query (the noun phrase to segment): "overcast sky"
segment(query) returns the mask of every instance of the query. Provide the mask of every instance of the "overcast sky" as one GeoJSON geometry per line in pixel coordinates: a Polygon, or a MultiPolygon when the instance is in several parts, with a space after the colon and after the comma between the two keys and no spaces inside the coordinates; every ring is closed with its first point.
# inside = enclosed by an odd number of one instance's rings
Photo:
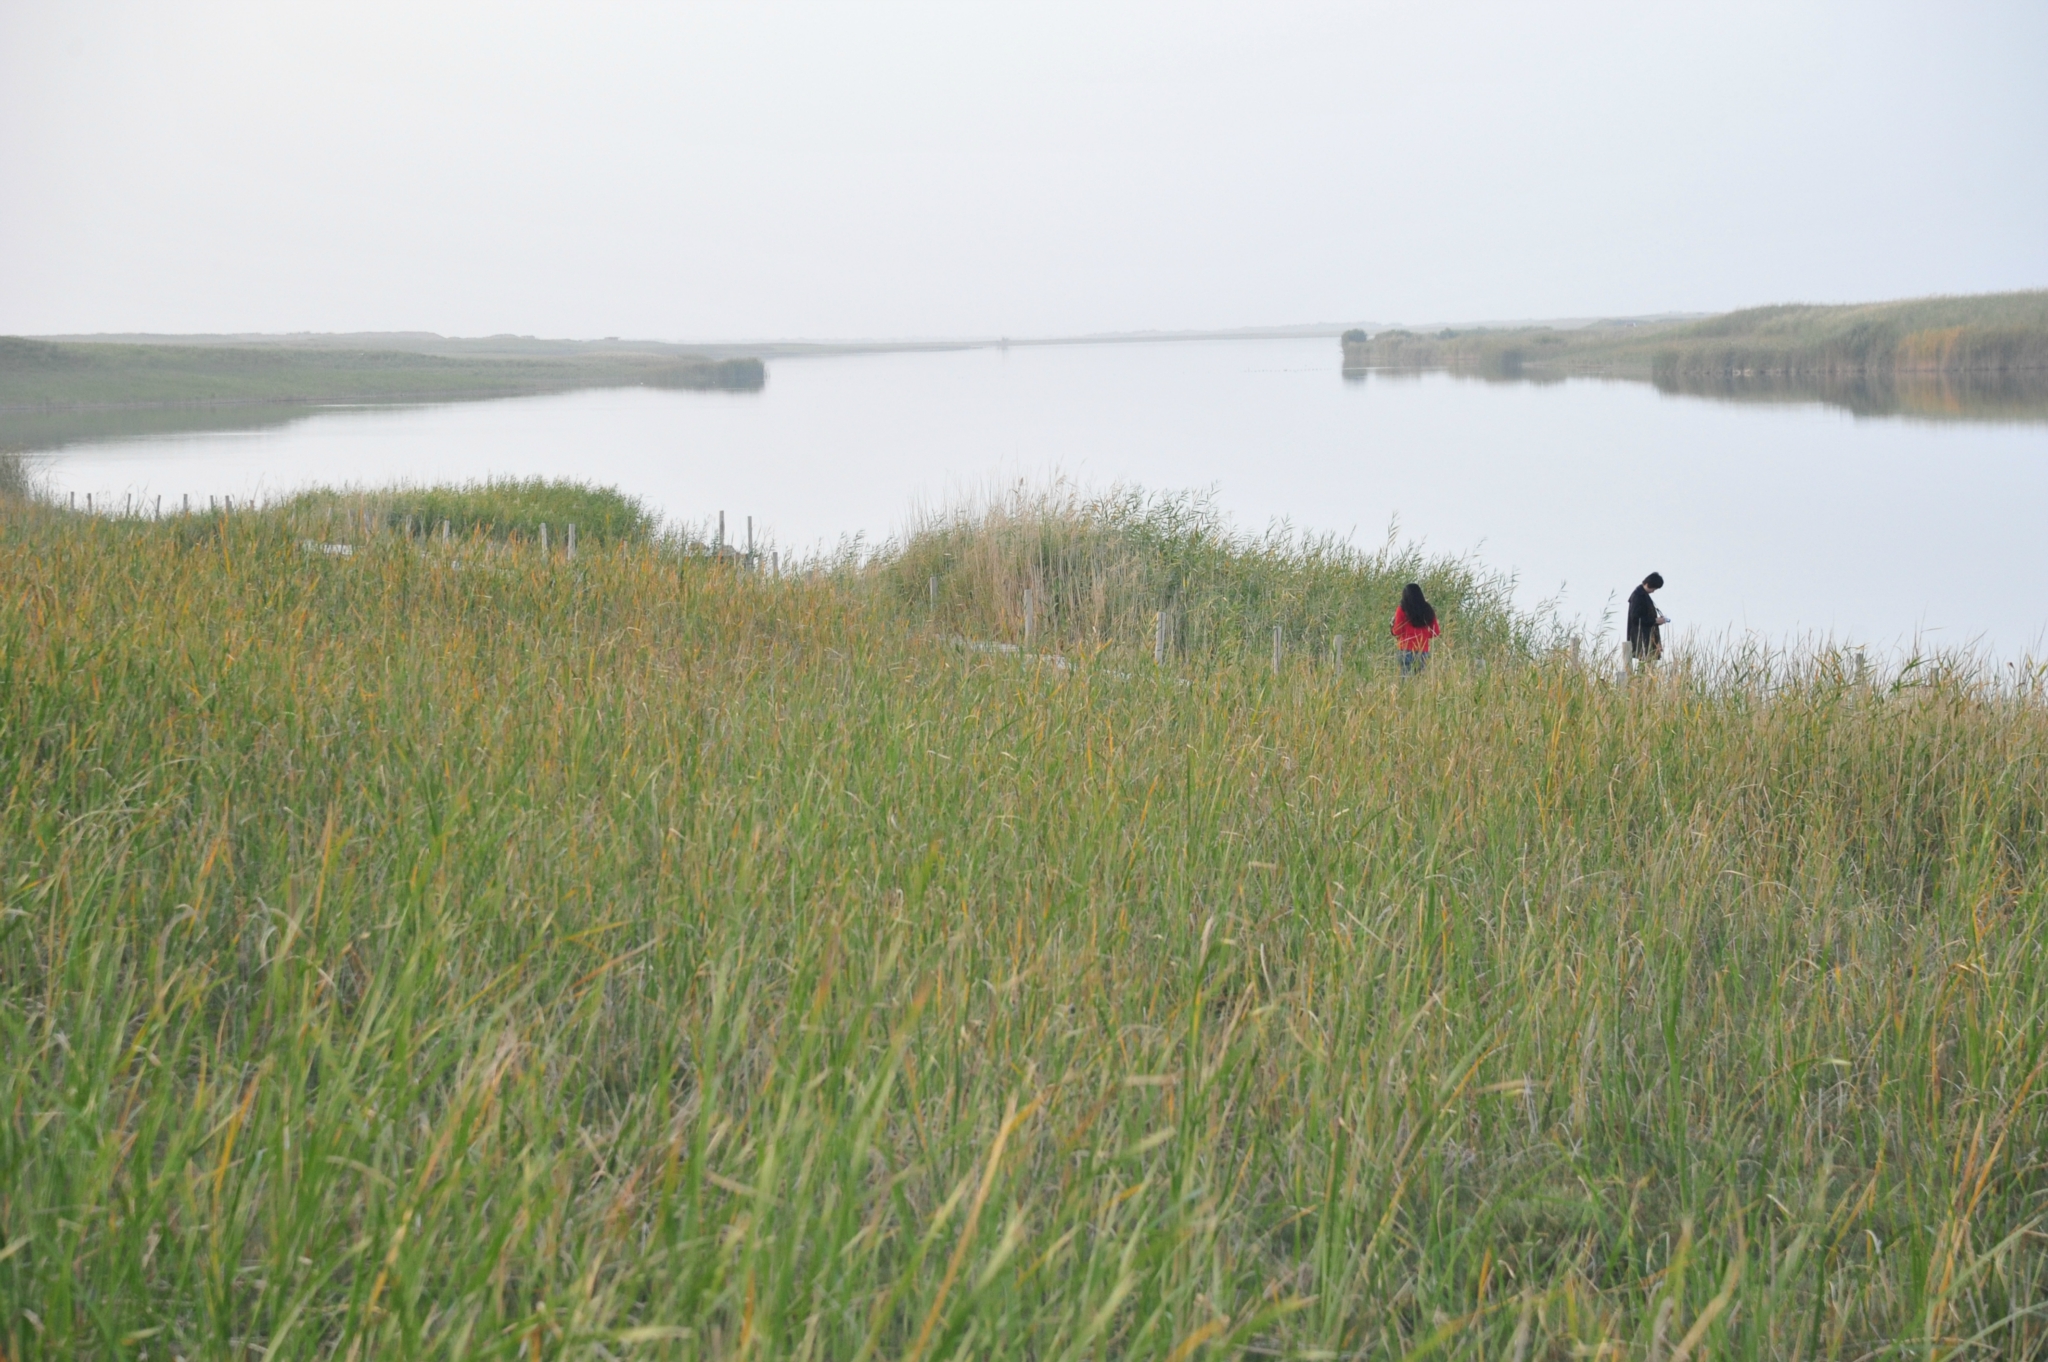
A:
{"type": "Polygon", "coordinates": [[[798,4],[66,3],[0,0],[0,332],[422,329],[709,339],[1045,334],[1344,320],[1417,321],[1713,310],[1777,300],[1856,300],[2048,285],[2048,3],[1650,4],[1051,4],[798,4]]]}

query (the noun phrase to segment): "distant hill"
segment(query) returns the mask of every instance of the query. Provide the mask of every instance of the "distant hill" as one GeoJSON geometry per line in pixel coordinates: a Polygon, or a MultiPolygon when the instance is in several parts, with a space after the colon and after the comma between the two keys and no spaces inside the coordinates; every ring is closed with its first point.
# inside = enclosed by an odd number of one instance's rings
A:
{"type": "Polygon", "coordinates": [[[350,344],[356,337],[184,337],[175,343],[104,340],[57,341],[0,336],[0,410],[22,411],[191,405],[445,399],[618,386],[753,390],[763,387],[766,372],[758,357],[712,358],[653,343],[609,348],[600,343],[550,342],[523,344],[516,336],[469,343],[422,336],[388,336],[380,346],[350,344]]]}

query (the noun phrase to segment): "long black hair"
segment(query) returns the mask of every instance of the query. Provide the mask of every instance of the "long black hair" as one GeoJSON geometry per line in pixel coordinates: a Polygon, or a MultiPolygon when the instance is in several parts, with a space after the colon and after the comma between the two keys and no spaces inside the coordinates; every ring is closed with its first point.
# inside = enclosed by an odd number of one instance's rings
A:
{"type": "Polygon", "coordinates": [[[1419,584],[1411,582],[1404,587],[1400,602],[1400,607],[1409,625],[1419,628],[1426,628],[1436,622],[1436,612],[1424,596],[1419,584]]]}

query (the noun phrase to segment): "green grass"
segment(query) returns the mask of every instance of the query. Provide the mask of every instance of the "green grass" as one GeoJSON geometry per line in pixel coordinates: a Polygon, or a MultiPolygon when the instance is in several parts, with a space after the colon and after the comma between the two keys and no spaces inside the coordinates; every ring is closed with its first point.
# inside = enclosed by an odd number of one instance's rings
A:
{"type": "Polygon", "coordinates": [[[0,336],[0,411],[203,403],[280,403],[476,397],[606,386],[759,389],[764,381],[763,365],[755,359],[716,360],[616,352],[557,357],[493,358],[442,355],[400,350],[339,350],[305,347],[50,342],[0,336]]]}
{"type": "Polygon", "coordinates": [[[18,453],[0,452],[0,504],[30,502],[42,493],[34,466],[18,453]]]}
{"type": "MultiPolygon", "coordinates": [[[[1953,672],[1878,688],[1829,666],[1672,674],[1634,685],[1508,633],[1473,637],[1488,607],[1443,589],[1452,645],[1425,680],[1401,686],[1372,649],[1269,658],[1199,636],[1160,669],[1135,585],[1120,615],[1059,614],[1066,669],[959,648],[957,636],[1017,636],[974,584],[1013,562],[1018,515],[942,519],[876,562],[771,578],[632,538],[562,557],[376,535],[348,559],[305,553],[287,508],[177,524],[91,519],[11,501],[0,539],[0,1347],[8,1357],[1102,1357],[2043,1356],[2048,869],[2048,711],[1953,672]],[[922,553],[963,559],[933,619],[922,553]]],[[[1090,545],[1129,570],[1170,560],[1195,503],[1111,503],[1037,530],[1045,549],[1090,545]]],[[[1182,584],[1240,579],[1298,611],[1346,608],[1314,546],[1233,557],[1212,525],[1182,584]]]]}
{"type": "Polygon", "coordinates": [[[657,517],[641,502],[614,489],[536,477],[528,479],[498,479],[458,486],[404,487],[371,491],[318,489],[293,496],[270,510],[290,525],[348,543],[367,535],[397,532],[413,538],[439,536],[445,523],[450,540],[539,540],[542,525],[551,525],[557,547],[564,545],[568,526],[576,525],[580,545],[646,540],[657,530],[657,517]]]}

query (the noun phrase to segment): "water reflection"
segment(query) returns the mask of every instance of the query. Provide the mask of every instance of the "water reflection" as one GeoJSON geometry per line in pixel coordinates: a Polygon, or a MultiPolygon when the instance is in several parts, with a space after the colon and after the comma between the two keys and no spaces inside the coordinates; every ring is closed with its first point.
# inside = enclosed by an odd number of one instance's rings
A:
{"type": "MultiPolygon", "coordinates": [[[[301,403],[197,404],[182,406],[68,410],[64,409],[0,410],[0,454],[51,452],[73,446],[152,437],[274,430],[305,421],[333,407],[301,403]]],[[[388,406],[416,406],[420,403],[403,403],[388,406]]]]}
{"type": "Polygon", "coordinates": [[[1704,397],[1722,401],[1756,403],[1814,403],[1841,408],[1859,416],[1897,416],[1919,419],[1999,422],[2048,422],[2048,375],[2015,373],[1909,373],[1831,378],[1809,378],[1659,375],[1654,386],[1666,394],[1704,397]]]}
{"type": "MultiPolygon", "coordinates": [[[[1660,372],[1651,382],[1662,394],[1741,404],[1813,404],[1840,409],[1861,417],[1898,417],[1921,420],[2002,423],[2048,423],[2048,373],[1921,373],[1830,378],[1676,375],[1660,372]]],[[[279,430],[343,408],[398,409],[495,400],[499,395],[417,402],[201,404],[131,408],[0,410],[0,454],[54,452],[70,447],[158,437],[279,430]]],[[[1483,383],[1546,386],[1564,383],[1571,377],[1548,369],[1526,369],[1522,352],[1509,349],[1483,367],[1452,370],[1347,366],[1340,371],[1347,385],[1419,379],[1424,373],[1447,373],[1453,378],[1483,383]]]]}
{"type": "MultiPolygon", "coordinates": [[[[1660,393],[1735,403],[1820,405],[1845,410],[1857,416],[1996,423],[2048,423],[2048,374],[2033,372],[1963,372],[1842,376],[1716,375],[1657,373],[1651,382],[1660,393]]],[[[1546,369],[1527,369],[1522,352],[1511,350],[1490,358],[1485,365],[1442,370],[1345,365],[1341,372],[1347,383],[1412,380],[1426,373],[1447,373],[1455,378],[1484,383],[1546,386],[1564,383],[1577,376],[1546,369]]]]}
{"type": "Polygon", "coordinates": [[[722,510],[789,553],[832,547],[844,534],[886,539],[914,508],[1059,471],[1088,487],[1215,488],[1221,507],[1247,529],[1280,520],[1374,544],[1396,520],[1400,537],[1521,574],[1518,599],[1596,624],[1650,568],[1665,574],[1674,634],[1709,640],[1751,629],[1780,640],[1819,635],[1871,644],[1875,656],[1920,634],[1930,647],[1980,643],[2010,658],[2037,647],[2048,619],[2048,563],[2033,549],[2048,505],[2048,429],[2026,391],[1941,388],[1815,391],[1755,381],[1676,401],[1645,381],[1462,381],[1442,372],[1372,373],[1363,383],[1339,381],[1325,338],[856,355],[783,361],[765,391],[746,394],[609,389],[483,402],[355,409],[278,407],[36,416],[28,439],[68,444],[37,462],[56,494],[97,500],[278,496],[311,483],[457,482],[494,475],[578,478],[623,488],[675,522],[704,527],[722,510]],[[140,423],[170,416],[181,428],[146,439],[140,423]],[[1859,420],[1850,411],[1898,411],[1909,419],[1859,420]],[[91,424],[128,438],[87,438],[91,424]]]}
{"type": "Polygon", "coordinates": [[[118,404],[98,406],[0,407],[0,455],[53,452],[70,447],[171,436],[247,433],[278,430],[333,412],[349,410],[395,410],[497,401],[517,397],[618,388],[725,394],[758,394],[765,386],[765,366],[756,358],[728,357],[712,361],[665,364],[658,360],[637,366],[622,381],[618,364],[607,370],[600,359],[585,365],[580,381],[565,380],[560,370],[507,388],[498,374],[486,375],[492,386],[428,397],[406,396],[312,399],[207,400],[190,402],[118,404]]]}

